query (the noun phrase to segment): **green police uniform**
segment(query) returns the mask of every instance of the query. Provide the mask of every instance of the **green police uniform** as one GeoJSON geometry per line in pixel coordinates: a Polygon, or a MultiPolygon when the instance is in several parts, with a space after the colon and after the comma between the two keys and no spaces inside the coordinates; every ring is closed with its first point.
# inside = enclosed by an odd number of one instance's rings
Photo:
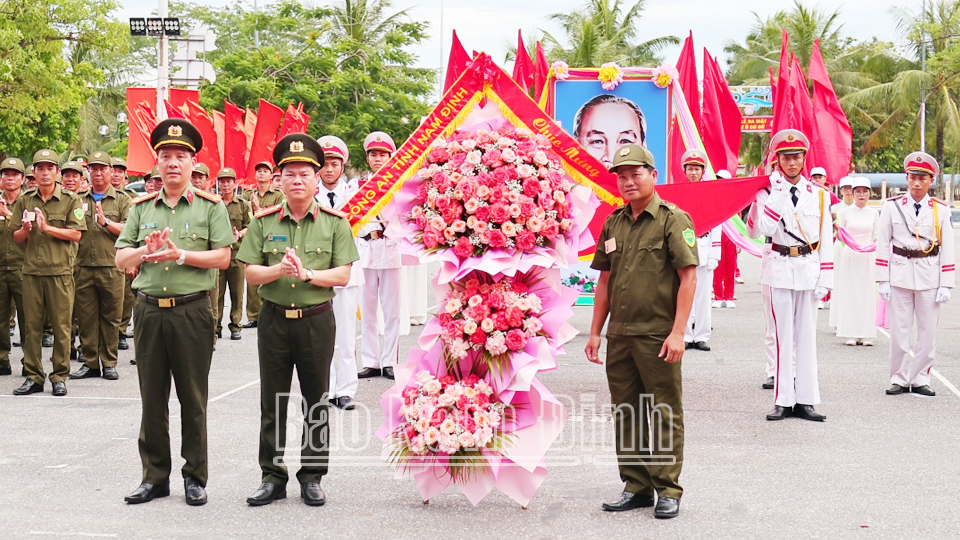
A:
{"type": "MultiPolygon", "coordinates": [[[[35,221],[25,243],[23,273],[23,303],[28,307],[25,311],[25,334],[23,343],[24,363],[28,376],[34,383],[42,385],[46,376],[43,368],[41,354],[41,342],[45,317],[50,322],[54,337],[52,360],[53,370],[49,377],[51,382],[64,382],[69,374],[69,358],[75,288],[73,274],[79,243],[59,239],[41,232],[35,221]]],[[[21,228],[24,211],[32,212],[38,207],[50,225],[60,228],[85,231],[86,227],[80,198],[56,185],[50,198],[44,201],[37,189],[26,190],[14,206],[11,226],[14,231],[21,228]]]]}
{"type": "MultiPolygon", "coordinates": [[[[626,483],[625,491],[647,495],[657,492],[660,497],[681,498],[682,489],[678,482],[683,460],[683,427],[681,362],[668,363],[658,356],[665,340],[674,326],[680,280],[676,269],[698,265],[695,233],[689,215],[655,194],[646,207],[635,220],[629,204],[615,211],[605,220],[591,267],[609,273],[607,288],[609,312],[606,372],[614,410],[616,445],[621,479],[626,483]],[[649,418],[659,419],[652,441],[648,436],[649,418]]],[[[653,166],[653,157],[635,145],[629,145],[643,157],[618,152],[613,166],[647,164],[653,166]]]]}
{"type": "MultiPolygon", "coordinates": [[[[259,196],[258,187],[254,188],[245,192],[241,196],[242,199],[252,204],[252,199],[255,194],[257,195],[259,209],[264,209],[284,203],[284,195],[282,191],[269,187],[264,196],[259,196]]],[[[247,285],[247,291],[246,312],[248,321],[257,322],[261,307],[261,300],[256,287],[247,285]]]]}
{"type": "MultiPolygon", "coordinates": [[[[116,367],[117,361],[125,279],[124,272],[117,268],[115,261],[117,237],[108,230],[106,225],[100,225],[96,218],[97,201],[92,189],[81,195],[87,230],[80,241],[77,268],[75,273],[76,289],[76,305],[75,310],[80,329],[80,342],[86,365],[90,370],[98,370],[102,367],[116,367]]],[[[109,185],[99,202],[107,224],[125,222],[131,206],[130,198],[109,185]]],[[[99,152],[92,155],[95,164],[98,159],[99,152]]]]}
{"type": "MultiPolygon", "coordinates": [[[[16,311],[16,316],[20,323],[20,339],[23,344],[24,332],[24,315],[22,293],[22,269],[24,257],[24,245],[16,243],[13,238],[14,229],[12,216],[0,215],[0,321],[13,321],[11,312],[16,311]]],[[[11,369],[10,358],[11,340],[8,332],[0,331],[0,371],[6,372],[11,369]]],[[[24,173],[23,163],[18,158],[6,158],[0,166],[0,171],[7,169],[12,169],[24,173]]],[[[7,201],[3,192],[0,196],[11,210],[15,205],[16,201],[7,201]]]]}
{"type": "MultiPolygon", "coordinates": [[[[226,287],[230,287],[231,308],[228,329],[232,331],[241,331],[244,281],[244,265],[236,259],[243,238],[231,245],[231,263],[229,269],[218,271],[218,286],[219,296],[218,301],[217,334],[221,333],[223,314],[225,305],[226,287]]],[[[229,203],[225,203],[231,224],[231,228],[240,231],[248,227],[252,216],[251,208],[248,202],[235,196],[229,203]]]]}
{"type": "MultiPolygon", "coordinates": [[[[296,476],[301,484],[318,482],[327,471],[329,427],[327,423],[327,392],[336,331],[331,301],[335,293],[331,287],[320,287],[289,277],[284,277],[258,287],[264,301],[258,328],[258,344],[261,384],[261,425],[259,458],[263,481],[285,486],[288,479],[287,469],[282,463],[288,397],[294,366],[297,372],[310,424],[305,430],[301,452],[301,467],[296,476]]],[[[281,263],[287,248],[294,248],[306,269],[323,270],[347,265],[359,259],[348,222],[339,211],[323,208],[314,201],[306,215],[298,221],[294,220],[286,203],[261,210],[250,224],[236,259],[247,264],[270,266],[281,263]]],[[[291,134],[276,144],[275,161],[281,166],[290,161],[306,161],[319,167],[324,154],[317,141],[303,134],[291,134]]]]}
{"type": "MultiPolygon", "coordinates": [[[[143,467],[143,482],[160,486],[168,481],[171,469],[168,404],[171,376],[177,387],[177,396],[181,404],[183,477],[192,477],[205,486],[208,476],[206,418],[209,372],[214,343],[211,337],[214,327],[208,297],[216,279],[216,269],[204,269],[169,261],[162,263],[143,263],[133,284],[138,300],[134,308],[134,334],[142,408],[139,448],[143,467]]],[[[179,249],[189,251],[215,250],[229,246],[234,241],[225,208],[217,197],[188,185],[173,206],[166,200],[165,189],[135,199],[124,227],[116,242],[116,248],[136,248],[143,246],[150,233],[170,228],[169,236],[179,249]]],[[[183,146],[199,152],[203,140],[192,125],[182,119],[169,119],[160,123],[153,132],[151,141],[155,149],[166,145],[183,146]]]]}

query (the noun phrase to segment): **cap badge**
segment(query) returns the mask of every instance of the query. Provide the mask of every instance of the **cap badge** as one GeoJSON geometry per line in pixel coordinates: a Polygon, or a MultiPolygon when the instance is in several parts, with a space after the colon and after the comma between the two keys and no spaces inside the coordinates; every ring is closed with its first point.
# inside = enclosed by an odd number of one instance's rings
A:
{"type": "Polygon", "coordinates": [[[94,154],[95,159],[96,158],[100,158],[102,154],[98,152],[99,153],[94,154]]]}
{"type": "Polygon", "coordinates": [[[331,142],[329,141],[325,141],[324,143],[324,147],[326,148],[330,148],[333,146],[331,142]]]}
{"type": "Polygon", "coordinates": [[[618,154],[622,157],[629,155],[630,151],[630,149],[625,147],[626,148],[621,149],[620,153],[618,154]]]}
{"type": "Polygon", "coordinates": [[[181,137],[183,133],[182,130],[182,126],[172,125],[168,129],[168,136],[173,137],[181,137]]]}
{"type": "Polygon", "coordinates": [[[41,152],[41,156],[46,157],[50,155],[50,152],[46,150],[45,150],[41,152]]]}
{"type": "Polygon", "coordinates": [[[786,137],[786,141],[789,142],[794,142],[796,139],[794,135],[792,134],[788,134],[786,137]]]}
{"type": "Polygon", "coordinates": [[[378,142],[381,142],[382,141],[382,137],[378,135],[375,140],[378,142]]]}
{"type": "Polygon", "coordinates": [[[290,152],[299,153],[304,151],[304,146],[302,141],[292,141],[290,144],[290,152]]]}
{"type": "Polygon", "coordinates": [[[14,165],[16,164],[16,161],[13,159],[12,159],[8,161],[9,164],[14,165]]]}

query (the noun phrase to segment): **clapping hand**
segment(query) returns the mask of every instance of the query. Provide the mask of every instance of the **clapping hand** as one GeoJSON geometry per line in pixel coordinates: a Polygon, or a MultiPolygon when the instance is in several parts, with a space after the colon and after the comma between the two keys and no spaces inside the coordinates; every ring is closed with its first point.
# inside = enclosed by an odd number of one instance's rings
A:
{"type": "Polygon", "coordinates": [[[37,207],[34,208],[37,226],[41,232],[46,232],[46,226],[47,224],[46,219],[42,211],[37,207]]]}
{"type": "Polygon", "coordinates": [[[0,197],[0,215],[5,216],[3,217],[8,217],[12,216],[12,213],[3,197],[0,197]]]}
{"type": "Polygon", "coordinates": [[[304,268],[300,259],[293,248],[287,247],[285,255],[281,263],[281,270],[285,276],[293,277],[299,280],[303,279],[304,268]]]}
{"type": "Polygon", "coordinates": [[[106,218],[103,212],[101,202],[95,202],[95,218],[97,223],[102,226],[106,226],[106,218]]]}
{"type": "Polygon", "coordinates": [[[155,231],[148,236],[146,240],[146,245],[148,254],[141,257],[143,262],[158,263],[178,260],[182,252],[169,237],[170,228],[166,228],[161,232],[155,231]]]}
{"type": "Polygon", "coordinates": [[[235,242],[240,240],[241,236],[240,233],[236,227],[233,227],[233,237],[234,235],[235,242]]]}
{"type": "Polygon", "coordinates": [[[21,229],[29,232],[33,229],[33,224],[28,218],[29,211],[24,210],[21,225],[21,229]]]}

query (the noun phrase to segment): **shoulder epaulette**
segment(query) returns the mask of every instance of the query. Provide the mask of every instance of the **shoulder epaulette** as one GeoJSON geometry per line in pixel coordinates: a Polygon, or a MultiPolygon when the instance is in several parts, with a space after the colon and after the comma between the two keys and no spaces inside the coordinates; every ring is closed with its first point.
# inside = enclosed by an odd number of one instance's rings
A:
{"type": "Polygon", "coordinates": [[[280,204],[264,208],[255,213],[255,218],[259,218],[275,213],[281,209],[283,205],[280,204]]]}
{"type": "Polygon", "coordinates": [[[348,216],[348,214],[339,210],[327,207],[320,205],[318,205],[322,211],[332,215],[346,219],[348,216]]]}
{"type": "Polygon", "coordinates": [[[947,202],[941,199],[933,197],[931,197],[930,199],[931,203],[931,207],[934,201],[944,206],[949,206],[947,202]]]}
{"type": "Polygon", "coordinates": [[[218,203],[222,200],[220,196],[217,195],[204,190],[197,189],[196,193],[198,196],[214,203],[218,203]]]}
{"type": "Polygon", "coordinates": [[[148,201],[155,198],[159,195],[159,191],[150,193],[137,197],[130,202],[135,205],[144,202],[148,201]]]}
{"type": "Polygon", "coordinates": [[[885,200],[887,201],[895,201],[904,196],[902,195],[897,195],[899,196],[890,197],[885,200]]]}
{"type": "Polygon", "coordinates": [[[30,188],[23,191],[21,195],[31,195],[37,192],[37,188],[35,186],[34,188],[30,188]]]}

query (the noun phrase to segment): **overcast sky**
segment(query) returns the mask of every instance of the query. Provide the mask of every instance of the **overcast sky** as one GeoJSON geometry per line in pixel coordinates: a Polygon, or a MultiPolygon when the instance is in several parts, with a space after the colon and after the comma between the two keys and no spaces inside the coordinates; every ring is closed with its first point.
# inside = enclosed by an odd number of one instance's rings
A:
{"type": "MultiPolygon", "coordinates": [[[[410,8],[409,13],[415,20],[428,21],[431,25],[429,32],[434,38],[411,50],[419,56],[422,67],[440,68],[445,62],[449,49],[451,31],[455,29],[468,52],[474,50],[487,52],[499,63],[503,63],[506,41],[515,42],[517,29],[522,29],[525,34],[535,29],[544,29],[559,37],[555,27],[546,19],[550,13],[571,11],[585,4],[583,0],[393,0],[395,10],[410,8]],[[441,27],[443,39],[441,55],[441,27]]],[[[647,6],[639,25],[641,39],[674,34],[682,39],[692,30],[697,48],[705,47],[724,64],[723,45],[732,38],[741,42],[755,19],[753,12],[764,18],[778,11],[792,8],[794,0],[647,0],[647,6]]],[[[890,9],[896,5],[919,13],[922,0],[847,0],[841,1],[803,2],[808,6],[817,6],[830,10],[839,7],[844,33],[861,40],[874,36],[886,41],[895,41],[897,37],[895,24],[890,9]]],[[[119,18],[150,15],[145,12],[156,7],[148,0],[123,0],[119,18]]],[[[666,51],[666,62],[675,62],[680,49],[678,45],[666,51]]],[[[223,6],[229,0],[195,0],[202,4],[223,6]]],[[[317,0],[316,4],[330,4],[330,0],[317,0]]],[[[698,49],[698,64],[703,54],[698,49]]],[[[625,0],[625,4],[631,5],[633,0],[625,0]]],[[[252,1],[240,0],[252,6],[252,1]]],[[[269,1],[260,0],[261,6],[269,1]]]]}

